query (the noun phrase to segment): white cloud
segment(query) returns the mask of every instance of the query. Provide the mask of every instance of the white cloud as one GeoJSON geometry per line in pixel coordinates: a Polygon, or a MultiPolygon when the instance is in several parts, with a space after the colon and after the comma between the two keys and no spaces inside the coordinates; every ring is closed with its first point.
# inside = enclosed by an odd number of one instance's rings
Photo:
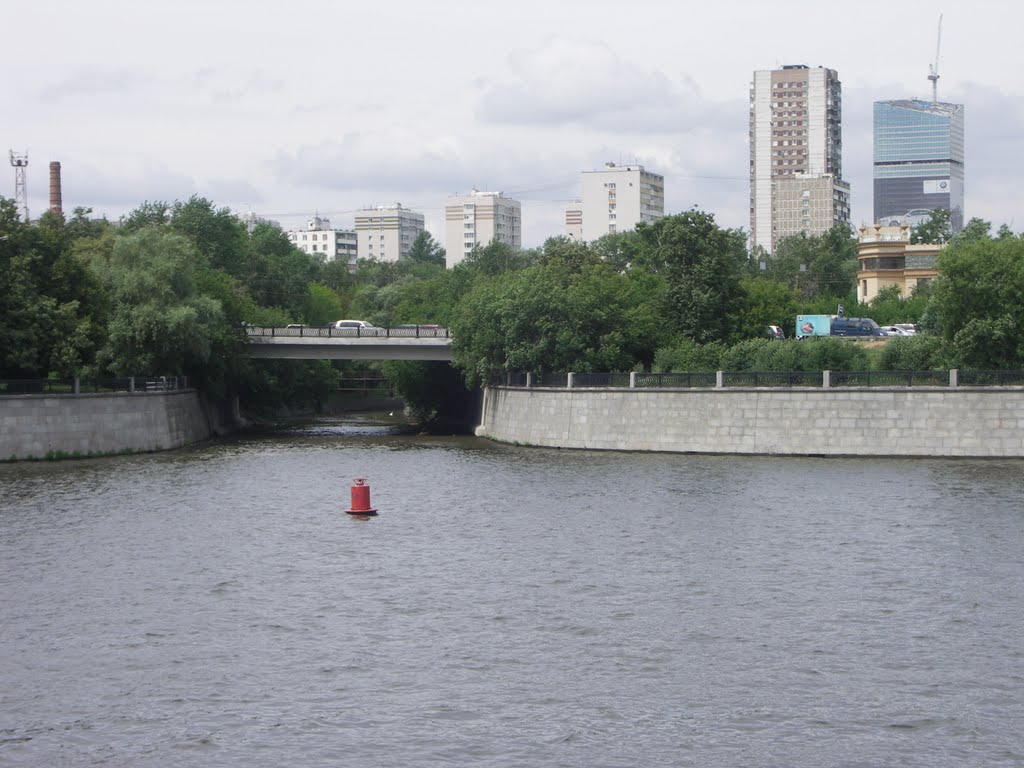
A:
{"type": "MultiPolygon", "coordinates": [[[[184,0],[172,12],[156,13],[148,3],[52,1],[14,4],[5,20],[13,30],[0,48],[0,68],[12,74],[5,121],[0,121],[0,148],[30,149],[30,208],[46,207],[46,161],[62,161],[67,203],[132,210],[144,200],[208,196],[218,204],[293,214],[301,219],[315,210],[345,212],[376,203],[400,201],[439,223],[446,195],[476,187],[507,191],[524,203],[524,241],[531,245],[561,231],[566,199],[578,193],[579,173],[611,161],[639,162],[666,177],[666,207],[675,212],[698,204],[726,226],[748,226],[747,91],[752,71],[794,61],[836,68],[844,84],[844,174],[851,183],[855,222],[871,214],[871,101],[924,94],[938,12],[928,0],[907,0],[900,5],[864,0],[853,23],[837,23],[834,8],[789,0],[771,6],[728,0],[698,6],[636,0],[628,8],[611,0],[527,0],[484,23],[478,7],[458,0],[374,5],[294,1],[285,12],[266,2],[184,0]],[[884,57],[864,40],[885,39],[884,57]]],[[[1017,39],[1024,7],[1004,3],[996,25],[988,14],[946,10],[940,97],[967,104],[967,212],[999,222],[1013,218],[1018,203],[1010,188],[1024,171],[1017,145],[1024,129],[1018,73],[1024,68],[1024,51],[1017,39]]]]}
{"type": "Polygon", "coordinates": [[[602,129],[624,129],[636,132],[678,130],[683,123],[689,105],[700,101],[691,82],[684,88],[674,84],[659,70],[642,68],[622,58],[606,43],[572,40],[562,37],[552,37],[538,47],[512,52],[507,58],[508,72],[504,77],[488,79],[480,83],[482,91],[477,115],[485,122],[515,125],[560,125],[573,124],[602,129]]]}

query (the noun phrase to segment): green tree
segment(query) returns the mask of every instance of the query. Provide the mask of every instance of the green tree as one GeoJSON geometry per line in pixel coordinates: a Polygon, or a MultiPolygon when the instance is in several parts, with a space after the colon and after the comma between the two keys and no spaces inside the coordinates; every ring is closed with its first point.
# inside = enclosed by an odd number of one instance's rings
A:
{"type": "Polygon", "coordinates": [[[887,340],[879,355],[878,370],[898,370],[913,371],[940,370],[948,367],[947,362],[948,356],[944,341],[941,337],[930,335],[918,335],[910,337],[894,337],[887,340]]]}
{"type": "Polygon", "coordinates": [[[995,368],[1024,367],[1024,324],[1020,319],[1020,307],[1024,305],[1024,240],[1011,237],[996,240],[986,239],[951,244],[939,255],[939,270],[941,277],[936,281],[928,311],[935,314],[937,323],[947,341],[952,343],[954,358],[951,362],[958,367],[995,368]]]}
{"type": "Polygon", "coordinates": [[[303,316],[306,322],[313,325],[325,325],[342,318],[343,314],[342,302],[336,293],[328,287],[315,283],[309,283],[308,288],[307,301],[303,312],[303,316]]]}
{"type": "Polygon", "coordinates": [[[261,253],[260,269],[249,278],[249,290],[260,305],[268,307],[276,307],[284,310],[289,317],[296,320],[302,317],[309,297],[308,287],[317,272],[310,256],[289,244],[288,248],[273,248],[261,253]]]}
{"type": "Polygon", "coordinates": [[[35,225],[22,222],[13,201],[0,197],[0,377],[43,377],[53,373],[64,376],[86,373],[93,360],[96,348],[103,338],[105,323],[103,293],[91,276],[84,261],[75,255],[62,217],[47,211],[35,225]]]}
{"type": "Polygon", "coordinates": [[[767,264],[766,277],[791,286],[805,300],[821,298],[846,298],[854,292],[857,268],[857,242],[846,225],[837,225],[819,235],[808,235],[804,233],[782,238],[777,243],[774,255],[765,260],[767,264]]]}
{"type": "Polygon", "coordinates": [[[787,335],[792,335],[798,308],[796,291],[785,284],[762,278],[744,277],[742,281],[743,299],[736,309],[739,320],[739,336],[755,338],[764,336],[768,325],[777,325],[787,330],[787,335]]]}
{"type": "Polygon", "coordinates": [[[203,257],[189,239],[168,231],[150,227],[116,241],[110,262],[93,267],[111,295],[111,314],[107,344],[102,352],[102,361],[118,375],[151,374],[184,374],[197,377],[205,377],[204,367],[210,362],[216,338],[223,331],[225,321],[220,302],[199,294],[195,277],[205,266],[203,257]]]}
{"type": "Polygon", "coordinates": [[[412,244],[407,258],[414,262],[432,264],[441,266],[445,266],[446,253],[444,248],[437,243],[429,232],[423,230],[415,239],[412,244]]]}
{"type": "Polygon", "coordinates": [[[991,239],[991,223],[980,218],[975,217],[970,219],[959,232],[949,241],[953,243],[961,244],[978,240],[991,239]]]}
{"type": "Polygon", "coordinates": [[[662,331],[651,295],[658,283],[643,275],[623,275],[604,263],[587,264],[577,273],[560,260],[552,259],[525,268],[477,280],[459,304],[451,321],[455,362],[472,385],[485,382],[499,372],[571,370],[584,371],[627,371],[640,362],[651,363],[662,331]]]}
{"type": "Polygon", "coordinates": [[[207,199],[194,195],[186,202],[176,201],[171,208],[170,226],[172,230],[186,236],[193,242],[212,268],[221,269],[234,277],[243,278],[249,273],[247,246],[248,237],[245,224],[224,207],[218,209],[207,199]]]}
{"type": "Polygon", "coordinates": [[[640,239],[636,235],[634,230],[629,232],[614,233],[606,235],[589,244],[590,248],[604,261],[620,271],[626,270],[632,267],[637,258],[641,245],[640,239]]]}
{"type": "Polygon", "coordinates": [[[943,208],[935,208],[930,214],[928,219],[913,228],[911,234],[911,242],[915,244],[925,243],[934,244],[942,244],[948,242],[952,236],[950,210],[943,208]]]}
{"type": "Polygon", "coordinates": [[[648,271],[662,276],[666,283],[661,308],[667,327],[700,342],[731,339],[740,331],[734,312],[742,297],[740,281],[742,265],[746,260],[745,239],[741,231],[722,229],[715,224],[713,215],[695,210],[638,224],[635,233],[639,246],[631,268],[648,271]]]}
{"type": "Polygon", "coordinates": [[[154,226],[164,226],[170,222],[171,214],[171,205],[163,201],[145,201],[120,221],[120,232],[127,234],[134,233],[144,228],[154,226]]]}
{"type": "Polygon", "coordinates": [[[73,211],[72,218],[67,222],[66,227],[67,234],[73,241],[79,239],[97,239],[111,232],[112,227],[105,217],[101,219],[93,219],[89,217],[93,212],[93,208],[83,207],[76,207],[73,211]]]}
{"type": "Polygon", "coordinates": [[[701,345],[689,338],[679,338],[673,343],[658,349],[654,360],[653,369],[658,372],[710,372],[719,370],[721,357],[725,349],[725,345],[720,342],[713,342],[701,345]]]}
{"type": "Polygon", "coordinates": [[[458,266],[472,270],[477,273],[492,276],[522,268],[528,264],[531,259],[529,254],[515,249],[511,246],[495,239],[485,246],[477,246],[471,252],[458,266]]]}
{"type": "Polygon", "coordinates": [[[563,236],[551,237],[545,242],[540,259],[544,262],[559,262],[572,272],[579,272],[585,265],[599,263],[602,259],[598,252],[594,249],[587,245],[563,236]]]}

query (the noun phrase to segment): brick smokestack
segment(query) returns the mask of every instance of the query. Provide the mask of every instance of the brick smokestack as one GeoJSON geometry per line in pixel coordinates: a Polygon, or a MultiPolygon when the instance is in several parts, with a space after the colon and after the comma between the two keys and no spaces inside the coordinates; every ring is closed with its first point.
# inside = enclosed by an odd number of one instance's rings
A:
{"type": "Polygon", "coordinates": [[[51,211],[57,214],[62,214],[61,163],[55,161],[49,163],[50,179],[50,183],[49,206],[51,211]]]}

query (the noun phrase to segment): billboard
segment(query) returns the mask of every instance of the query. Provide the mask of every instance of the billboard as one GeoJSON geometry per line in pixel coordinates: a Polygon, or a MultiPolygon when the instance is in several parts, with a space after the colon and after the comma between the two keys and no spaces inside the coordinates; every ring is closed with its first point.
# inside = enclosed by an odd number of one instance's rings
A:
{"type": "Polygon", "coordinates": [[[796,338],[803,338],[809,336],[829,336],[831,333],[831,315],[798,315],[796,319],[796,338]]]}
{"type": "Polygon", "coordinates": [[[932,179],[923,181],[923,194],[948,194],[950,191],[950,180],[948,179],[932,179]]]}

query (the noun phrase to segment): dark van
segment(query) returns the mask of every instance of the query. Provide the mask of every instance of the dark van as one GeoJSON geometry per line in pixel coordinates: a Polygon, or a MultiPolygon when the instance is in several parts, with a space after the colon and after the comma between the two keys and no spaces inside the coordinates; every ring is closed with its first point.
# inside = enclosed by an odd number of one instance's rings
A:
{"type": "Polygon", "coordinates": [[[867,318],[841,317],[832,317],[830,336],[859,337],[883,337],[887,335],[873,319],[867,318]]]}

